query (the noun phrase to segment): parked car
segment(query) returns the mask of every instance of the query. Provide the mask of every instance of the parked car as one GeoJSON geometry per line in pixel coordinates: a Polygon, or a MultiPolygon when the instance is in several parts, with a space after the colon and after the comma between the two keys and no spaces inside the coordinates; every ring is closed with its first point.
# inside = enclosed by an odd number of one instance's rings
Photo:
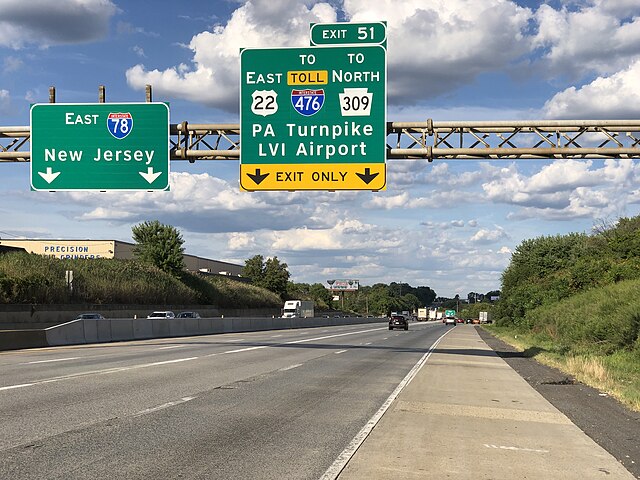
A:
{"type": "Polygon", "coordinates": [[[105,318],[102,314],[94,312],[87,312],[89,313],[85,313],[79,314],[76,318],[76,320],[89,319],[105,319],[105,318]]]}
{"type": "Polygon", "coordinates": [[[395,328],[403,328],[404,330],[408,330],[408,322],[407,318],[403,315],[393,315],[390,317],[389,324],[389,330],[393,330],[395,328]]]}
{"type": "Polygon", "coordinates": [[[149,316],[148,314],[147,319],[164,319],[175,318],[175,316],[174,312],[170,311],[154,311],[149,316]]]}
{"type": "Polygon", "coordinates": [[[198,312],[190,311],[184,311],[186,312],[181,312],[175,317],[178,318],[191,318],[196,319],[201,318],[200,314],[198,312]]]}

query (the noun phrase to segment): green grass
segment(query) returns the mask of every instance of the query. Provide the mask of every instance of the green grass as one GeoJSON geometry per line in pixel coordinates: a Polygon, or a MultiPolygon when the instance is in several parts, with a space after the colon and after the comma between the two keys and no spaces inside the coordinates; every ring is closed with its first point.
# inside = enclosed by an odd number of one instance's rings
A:
{"type": "Polygon", "coordinates": [[[543,363],[554,366],[572,375],[580,381],[610,394],[636,411],[640,411],[640,295],[640,280],[629,280],[579,294],[551,305],[542,306],[527,312],[524,322],[517,325],[493,325],[486,328],[500,338],[543,363]]]}
{"type": "Polygon", "coordinates": [[[185,272],[178,279],[152,266],[131,260],[109,259],[56,259],[33,254],[13,253],[0,256],[0,303],[11,304],[35,303],[42,304],[88,303],[93,304],[143,304],[210,305],[229,308],[255,308],[281,306],[281,298],[270,291],[231,279],[218,277],[203,277],[185,272]],[[73,290],[69,289],[64,275],[67,270],[73,271],[73,290]]]}

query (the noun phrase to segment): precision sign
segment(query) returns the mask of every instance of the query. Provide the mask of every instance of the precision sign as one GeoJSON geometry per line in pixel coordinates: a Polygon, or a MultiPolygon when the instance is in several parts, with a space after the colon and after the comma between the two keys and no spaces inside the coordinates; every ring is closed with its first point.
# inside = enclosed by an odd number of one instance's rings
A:
{"type": "Polygon", "coordinates": [[[56,191],[75,190],[169,190],[169,107],[163,103],[132,103],[62,104],[47,104],[36,104],[31,107],[31,189],[36,190],[56,191]]]}
{"type": "Polygon", "coordinates": [[[365,46],[262,49],[245,49],[241,52],[240,119],[240,185],[242,190],[250,191],[267,190],[384,190],[386,185],[386,51],[380,45],[365,46]]]}

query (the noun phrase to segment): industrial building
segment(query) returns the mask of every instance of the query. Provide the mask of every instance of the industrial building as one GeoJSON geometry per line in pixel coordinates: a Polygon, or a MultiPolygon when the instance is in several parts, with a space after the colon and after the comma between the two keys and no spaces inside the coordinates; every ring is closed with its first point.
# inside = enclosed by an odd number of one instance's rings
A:
{"type": "MultiPolygon", "coordinates": [[[[135,244],[116,240],[78,240],[56,239],[0,239],[0,250],[4,247],[10,247],[14,249],[23,249],[27,252],[63,259],[91,259],[102,258],[133,259],[135,244]]],[[[236,276],[241,276],[242,265],[208,259],[192,255],[184,254],[184,260],[187,270],[194,272],[198,271],[213,274],[236,276]]]]}

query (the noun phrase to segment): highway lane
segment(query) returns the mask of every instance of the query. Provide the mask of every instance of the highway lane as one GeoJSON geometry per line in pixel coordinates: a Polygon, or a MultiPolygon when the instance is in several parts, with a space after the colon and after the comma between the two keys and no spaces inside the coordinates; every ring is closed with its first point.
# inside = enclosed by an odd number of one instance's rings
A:
{"type": "Polygon", "coordinates": [[[18,351],[0,354],[0,420],[0,478],[101,478],[108,474],[111,478],[319,478],[446,328],[440,324],[411,324],[409,331],[389,331],[384,323],[333,327],[217,335],[18,351]]]}

